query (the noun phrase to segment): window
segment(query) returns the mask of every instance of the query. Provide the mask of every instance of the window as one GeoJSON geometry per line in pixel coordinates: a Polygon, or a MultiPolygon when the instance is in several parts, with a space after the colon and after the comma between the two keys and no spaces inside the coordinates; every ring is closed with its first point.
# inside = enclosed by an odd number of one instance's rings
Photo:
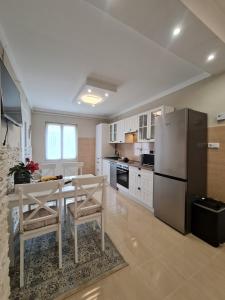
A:
{"type": "Polygon", "coordinates": [[[76,159],[77,157],[77,129],[76,125],[67,125],[61,124],[47,123],[46,126],[46,159],[49,160],[76,159]]]}

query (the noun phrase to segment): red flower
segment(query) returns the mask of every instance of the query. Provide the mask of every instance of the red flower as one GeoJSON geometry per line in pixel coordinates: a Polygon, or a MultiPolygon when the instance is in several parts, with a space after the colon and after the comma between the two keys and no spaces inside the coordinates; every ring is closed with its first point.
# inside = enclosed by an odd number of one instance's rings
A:
{"type": "Polygon", "coordinates": [[[34,161],[29,161],[28,163],[27,161],[26,169],[32,173],[34,173],[34,171],[39,170],[39,164],[38,163],[34,163],[34,161]]]}

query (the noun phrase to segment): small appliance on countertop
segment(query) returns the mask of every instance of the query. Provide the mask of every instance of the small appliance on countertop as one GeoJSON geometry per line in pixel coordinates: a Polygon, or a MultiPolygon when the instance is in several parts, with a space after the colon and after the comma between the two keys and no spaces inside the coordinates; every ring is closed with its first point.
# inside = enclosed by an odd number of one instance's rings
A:
{"type": "Polygon", "coordinates": [[[155,157],[154,153],[149,153],[151,154],[141,154],[141,165],[144,166],[154,166],[154,163],[155,157]]]}

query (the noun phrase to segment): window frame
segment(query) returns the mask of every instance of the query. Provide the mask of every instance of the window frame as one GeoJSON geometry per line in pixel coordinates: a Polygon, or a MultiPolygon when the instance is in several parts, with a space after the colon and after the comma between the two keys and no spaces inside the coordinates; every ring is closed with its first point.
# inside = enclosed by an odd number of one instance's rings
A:
{"type": "Polygon", "coordinates": [[[78,161],[78,128],[77,124],[71,123],[50,122],[45,122],[45,157],[45,161],[55,162],[64,161],[78,161]],[[47,133],[47,129],[48,125],[56,125],[60,126],[61,135],[61,139],[60,143],[61,147],[61,158],[57,159],[51,159],[47,158],[47,138],[48,134],[47,133]],[[63,126],[74,126],[75,128],[76,134],[75,141],[76,157],[74,158],[63,158],[63,126]]]}

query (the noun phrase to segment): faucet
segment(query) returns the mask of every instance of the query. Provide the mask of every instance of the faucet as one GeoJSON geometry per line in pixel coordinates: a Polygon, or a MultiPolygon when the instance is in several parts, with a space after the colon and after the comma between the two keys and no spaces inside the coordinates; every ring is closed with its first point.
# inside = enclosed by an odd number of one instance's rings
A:
{"type": "Polygon", "coordinates": [[[119,157],[119,151],[117,149],[115,152],[115,155],[119,157]]]}

